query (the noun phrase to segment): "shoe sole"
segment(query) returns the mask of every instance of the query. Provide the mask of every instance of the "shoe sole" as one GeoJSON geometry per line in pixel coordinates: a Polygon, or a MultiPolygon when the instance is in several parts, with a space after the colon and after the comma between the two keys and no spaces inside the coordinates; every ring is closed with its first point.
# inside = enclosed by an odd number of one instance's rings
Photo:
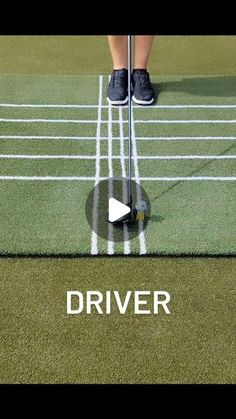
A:
{"type": "Polygon", "coordinates": [[[144,105],[151,105],[154,101],[154,97],[150,100],[148,101],[140,100],[136,98],[135,97],[134,95],[132,98],[132,100],[137,104],[146,106],[144,105]]]}
{"type": "Polygon", "coordinates": [[[109,98],[108,96],[107,99],[107,100],[109,104],[117,106],[118,105],[125,105],[128,101],[128,97],[127,97],[123,100],[118,101],[114,101],[110,99],[109,98]]]}

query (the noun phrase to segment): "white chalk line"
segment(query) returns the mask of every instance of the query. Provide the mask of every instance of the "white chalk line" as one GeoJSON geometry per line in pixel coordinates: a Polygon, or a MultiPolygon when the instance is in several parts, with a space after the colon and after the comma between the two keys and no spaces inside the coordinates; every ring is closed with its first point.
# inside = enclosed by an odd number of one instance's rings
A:
{"type": "MultiPolygon", "coordinates": [[[[0,154],[0,159],[20,159],[25,160],[23,159],[30,160],[97,160],[97,155],[26,155],[4,154],[0,154]]],[[[154,155],[144,156],[140,155],[135,158],[138,160],[227,160],[236,159],[236,155],[176,155],[170,156],[166,155],[160,156],[154,155]]],[[[100,156],[99,160],[110,160],[109,156],[100,156]]],[[[121,160],[120,156],[112,156],[112,159],[117,160],[121,160]]],[[[122,158],[127,161],[128,156],[123,156],[122,158]]],[[[121,175],[124,177],[126,175],[121,175]]],[[[130,157],[133,159],[134,157],[130,157]]]]}
{"type": "Polygon", "coordinates": [[[232,176],[228,177],[229,176],[215,176],[217,177],[211,176],[200,176],[198,177],[141,177],[140,179],[143,181],[235,181],[236,179],[236,177],[232,176]]]}
{"type": "MultiPolygon", "coordinates": [[[[197,140],[195,141],[202,140],[217,140],[215,141],[222,140],[236,140],[236,136],[168,136],[156,136],[148,137],[144,136],[142,137],[136,137],[136,141],[139,140],[150,141],[148,140],[163,141],[177,141],[182,140],[186,141],[197,140]]],[[[0,139],[9,140],[17,140],[15,139],[24,140],[29,140],[33,139],[38,140],[79,140],[77,141],[84,140],[96,140],[96,136],[45,136],[37,135],[33,136],[25,135],[0,135],[0,139]]],[[[108,137],[101,137],[100,135],[100,140],[106,140],[107,142],[108,137]]],[[[120,137],[113,136],[113,140],[119,140],[120,142],[120,137]]],[[[128,140],[128,137],[123,136],[123,140],[128,140]]]]}
{"type": "MultiPolygon", "coordinates": [[[[1,175],[0,180],[35,181],[95,181],[96,177],[92,176],[93,177],[77,176],[36,176],[6,175],[1,175]]],[[[163,177],[139,177],[139,181],[236,181],[236,176],[210,176],[188,177],[163,177]]],[[[100,180],[107,180],[107,177],[100,177],[100,180]]],[[[132,177],[132,180],[136,180],[135,177],[132,177]]]]}
{"type": "MultiPolygon", "coordinates": [[[[119,107],[119,119],[120,125],[119,123],[120,135],[120,156],[121,168],[122,178],[126,178],[125,156],[124,142],[123,123],[123,111],[121,107],[119,107]]],[[[126,223],[125,222],[123,226],[124,244],[124,254],[130,254],[131,248],[129,239],[129,235],[128,228],[126,223]]],[[[126,181],[124,181],[122,187],[123,199],[123,203],[125,203],[128,201],[127,190],[127,185],[126,181]]]]}
{"type": "MultiPolygon", "coordinates": [[[[56,119],[36,118],[38,119],[32,118],[28,119],[16,118],[0,118],[0,122],[9,123],[53,123],[76,124],[97,124],[97,120],[93,120],[67,119],[56,119]]],[[[174,124],[235,124],[236,120],[232,119],[233,120],[216,120],[218,119],[212,120],[190,120],[192,119],[186,120],[165,120],[160,119],[158,120],[134,120],[134,124],[174,124]]],[[[109,124],[109,120],[104,120],[100,122],[103,124],[109,124]]],[[[112,123],[115,124],[119,124],[119,120],[113,120],[112,123]]],[[[123,120],[123,123],[127,124],[129,120],[123,120]]]]}
{"type": "Polygon", "coordinates": [[[236,122],[236,120],[232,119],[233,120],[225,120],[227,119],[221,120],[216,120],[218,119],[210,120],[204,120],[200,119],[192,120],[194,119],[184,120],[171,120],[173,119],[167,120],[163,120],[159,119],[161,120],[135,120],[135,124],[235,124],[236,122]]]}
{"type": "MultiPolygon", "coordinates": [[[[1,134],[0,139],[6,139],[13,140],[17,139],[22,140],[29,140],[33,139],[38,140],[95,140],[96,142],[97,137],[95,136],[91,137],[87,136],[53,136],[33,135],[2,135],[1,134]]],[[[100,139],[105,140],[108,138],[104,137],[100,137],[100,139]]]]}
{"type": "MultiPolygon", "coordinates": [[[[109,178],[108,185],[108,198],[112,197],[113,195],[113,182],[111,178],[113,178],[113,172],[112,157],[113,159],[112,152],[112,109],[110,105],[108,108],[108,157],[108,174],[109,178]]],[[[113,255],[114,253],[113,229],[113,225],[110,223],[108,223],[108,235],[107,248],[107,252],[109,255],[113,255]]]]}
{"type": "MultiPolygon", "coordinates": [[[[97,120],[91,120],[67,119],[57,119],[37,118],[32,118],[28,119],[22,118],[0,118],[0,122],[4,122],[9,123],[7,122],[16,123],[55,123],[74,124],[97,124],[97,120]]],[[[102,123],[108,123],[108,121],[102,121],[102,123]]]]}
{"type": "Polygon", "coordinates": [[[98,218],[99,191],[99,186],[98,186],[100,179],[100,144],[101,122],[102,116],[101,112],[102,100],[103,80],[103,76],[99,76],[99,82],[98,105],[97,125],[96,136],[96,153],[95,160],[96,158],[95,169],[95,177],[93,203],[93,208],[92,215],[93,225],[91,237],[91,255],[98,255],[98,238],[97,234],[98,218]]]}
{"type": "Polygon", "coordinates": [[[208,141],[212,140],[216,141],[221,140],[223,141],[228,140],[236,140],[236,136],[190,136],[174,136],[158,137],[152,136],[154,137],[136,137],[136,140],[142,140],[147,141],[151,140],[156,141],[177,141],[181,140],[186,141],[190,141],[194,140],[195,141],[204,140],[208,141]]]}
{"type": "MultiPolygon", "coordinates": [[[[166,105],[156,104],[158,105],[143,106],[139,106],[133,105],[133,108],[142,110],[153,109],[235,109],[236,105],[224,104],[190,104],[166,105]]],[[[97,109],[99,105],[85,104],[43,104],[13,103],[0,103],[0,107],[13,108],[64,108],[85,109],[89,108],[93,109],[97,109]]],[[[101,108],[107,109],[110,105],[102,105],[101,108]]],[[[119,109],[119,106],[112,106],[112,109],[119,109]]],[[[121,107],[125,109],[128,107],[126,106],[121,107]]]]}
{"type": "MultiPolygon", "coordinates": [[[[131,132],[132,136],[132,148],[133,152],[134,170],[136,184],[137,200],[138,202],[141,198],[141,194],[140,190],[137,185],[140,185],[140,180],[138,164],[138,155],[136,142],[135,133],[134,117],[133,112],[133,108],[131,108],[132,116],[131,132]]],[[[143,227],[143,221],[139,220],[138,225],[139,223],[139,235],[140,251],[140,255],[146,254],[147,253],[147,249],[144,230],[143,227]]]]}

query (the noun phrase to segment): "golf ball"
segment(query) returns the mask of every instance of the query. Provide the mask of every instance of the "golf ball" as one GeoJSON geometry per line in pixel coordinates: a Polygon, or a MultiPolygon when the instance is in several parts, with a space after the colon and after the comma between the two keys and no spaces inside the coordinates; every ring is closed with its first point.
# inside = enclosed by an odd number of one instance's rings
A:
{"type": "Polygon", "coordinates": [[[137,201],[135,207],[137,211],[141,211],[143,212],[147,210],[147,205],[146,201],[142,200],[138,200],[140,201],[137,201]]]}

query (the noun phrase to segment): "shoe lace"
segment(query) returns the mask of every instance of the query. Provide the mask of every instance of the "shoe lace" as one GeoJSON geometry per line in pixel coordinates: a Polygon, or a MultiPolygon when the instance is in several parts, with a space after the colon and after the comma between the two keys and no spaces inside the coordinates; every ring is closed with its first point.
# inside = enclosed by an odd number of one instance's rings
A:
{"type": "Polygon", "coordinates": [[[119,73],[120,72],[117,72],[113,73],[113,86],[116,87],[122,87],[124,83],[124,78],[123,74],[119,73]]]}
{"type": "Polygon", "coordinates": [[[149,77],[148,73],[142,73],[140,74],[139,75],[139,79],[140,85],[142,85],[144,87],[148,87],[150,83],[149,78],[149,77]]]}

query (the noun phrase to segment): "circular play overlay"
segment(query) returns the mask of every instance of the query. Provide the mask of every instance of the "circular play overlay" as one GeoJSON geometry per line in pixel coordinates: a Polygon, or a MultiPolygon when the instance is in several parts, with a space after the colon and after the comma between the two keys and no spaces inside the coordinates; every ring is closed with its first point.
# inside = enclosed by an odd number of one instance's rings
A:
{"type": "Polygon", "coordinates": [[[148,196],[143,187],[133,180],[130,183],[130,188],[132,200],[130,204],[129,193],[129,179],[120,177],[122,178],[110,178],[100,181],[91,191],[88,196],[85,208],[87,220],[92,230],[103,239],[115,242],[122,242],[133,239],[141,233],[147,226],[151,212],[150,202],[148,196]],[[114,221],[109,222],[110,218],[114,221]],[[127,212],[127,215],[122,215],[127,212]]]}

